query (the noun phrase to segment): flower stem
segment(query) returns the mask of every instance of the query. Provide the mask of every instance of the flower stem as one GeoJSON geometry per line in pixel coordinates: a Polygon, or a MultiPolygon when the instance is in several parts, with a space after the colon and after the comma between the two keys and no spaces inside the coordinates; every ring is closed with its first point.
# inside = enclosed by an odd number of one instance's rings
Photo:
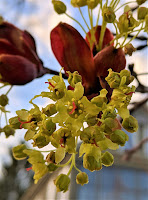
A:
{"type": "Polygon", "coordinates": [[[103,39],[104,39],[104,35],[106,28],[107,23],[104,21],[104,18],[102,24],[101,28],[101,32],[99,41],[98,50],[100,51],[102,49],[103,39]]]}
{"type": "Polygon", "coordinates": [[[9,95],[8,94],[12,88],[14,86],[11,85],[8,91],[7,91],[5,95],[9,95]]]}
{"type": "Polygon", "coordinates": [[[73,157],[72,155],[69,160],[67,160],[69,161],[64,164],[60,164],[56,166],[60,167],[65,167],[66,166],[72,161],[73,157]]]}
{"type": "Polygon", "coordinates": [[[117,11],[124,6],[131,3],[136,3],[136,1],[131,1],[126,3],[125,3],[114,11],[115,13],[117,11]]]}
{"type": "Polygon", "coordinates": [[[87,27],[90,32],[90,27],[88,25],[86,21],[80,8],[79,6],[79,11],[87,27]]]}
{"type": "Polygon", "coordinates": [[[143,28],[142,29],[143,25],[143,22],[140,30],[139,28],[139,32],[138,30],[137,34],[134,35],[124,46],[128,44],[137,37],[140,32],[143,28]]]}

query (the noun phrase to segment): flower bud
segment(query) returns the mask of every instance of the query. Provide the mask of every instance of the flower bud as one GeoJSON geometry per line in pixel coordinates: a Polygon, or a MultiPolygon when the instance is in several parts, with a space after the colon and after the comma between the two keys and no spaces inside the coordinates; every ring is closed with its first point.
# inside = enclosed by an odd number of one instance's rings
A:
{"type": "Polygon", "coordinates": [[[52,122],[52,120],[50,117],[49,119],[43,122],[43,134],[45,134],[49,136],[51,136],[56,129],[56,124],[52,122]]]}
{"type": "Polygon", "coordinates": [[[10,118],[9,121],[10,126],[15,129],[20,129],[20,126],[21,124],[18,119],[18,116],[12,118],[10,118]]]}
{"type": "Polygon", "coordinates": [[[58,167],[58,166],[53,163],[49,163],[51,164],[47,165],[48,171],[51,172],[55,171],[58,167]]]}
{"type": "Polygon", "coordinates": [[[56,152],[52,151],[46,156],[46,162],[51,163],[55,163],[55,153],[56,152]]]}
{"type": "Polygon", "coordinates": [[[108,98],[104,97],[96,96],[98,97],[94,97],[91,102],[94,104],[95,104],[97,105],[95,106],[102,107],[105,102],[106,105],[107,101],[107,99],[108,98]]]}
{"type": "Polygon", "coordinates": [[[77,174],[76,179],[76,183],[79,184],[83,185],[88,183],[88,176],[85,172],[81,172],[77,174]]]}
{"type": "Polygon", "coordinates": [[[4,134],[5,133],[7,139],[10,135],[14,135],[15,131],[10,125],[6,125],[3,129],[4,134]]]}
{"type": "Polygon", "coordinates": [[[118,27],[121,34],[122,33],[130,31],[128,30],[133,30],[135,27],[139,25],[139,24],[133,17],[128,15],[125,13],[123,14],[119,17],[118,27]]]}
{"type": "Polygon", "coordinates": [[[100,159],[96,160],[94,156],[91,154],[85,154],[83,157],[83,167],[91,171],[99,170],[103,169],[102,168],[101,160],[100,159]]]}
{"type": "Polygon", "coordinates": [[[46,140],[46,137],[38,134],[36,134],[33,139],[34,140],[33,145],[33,147],[37,147],[36,146],[39,148],[42,148],[50,143],[48,142],[50,141],[46,140]]]}
{"type": "Polygon", "coordinates": [[[3,94],[0,96],[0,105],[2,106],[6,106],[7,105],[9,100],[7,96],[3,94]]]}
{"type": "Polygon", "coordinates": [[[122,77],[126,77],[126,81],[125,84],[128,85],[134,80],[134,76],[131,76],[131,75],[130,71],[126,70],[121,70],[120,72],[120,76],[122,80],[122,77]]]}
{"type": "Polygon", "coordinates": [[[131,9],[129,5],[126,5],[124,8],[124,13],[127,13],[129,15],[127,16],[132,15],[132,13],[131,9]]]}
{"type": "Polygon", "coordinates": [[[63,174],[60,174],[54,181],[55,186],[56,184],[57,192],[63,191],[64,192],[66,192],[67,191],[70,183],[70,179],[67,175],[63,174]]]}
{"type": "Polygon", "coordinates": [[[73,73],[72,73],[68,71],[67,73],[69,74],[68,81],[70,85],[74,88],[76,83],[81,82],[82,84],[82,80],[81,75],[78,75],[80,74],[76,71],[73,73]]]}
{"type": "Polygon", "coordinates": [[[87,5],[87,0],[71,0],[71,3],[73,7],[82,7],[87,5]]]}
{"type": "Polygon", "coordinates": [[[64,95],[65,94],[63,90],[63,89],[58,88],[60,89],[54,88],[53,93],[53,98],[56,100],[61,99],[64,95]]]}
{"type": "Polygon", "coordinates": [[[87,114],[86,119],[87,124],[90,126],[91,126],[95,125],[98,121],[96,116],[93,116],[89,114],[87,114]]]}
{"type": "Polygon", "coordinates": [[[114,134],[111,134],[110,138],[112,142],[116,143],[122,146],[126,145],[125,144],[127,140],[128,142],[128,136],[124,131],[120,130],[116,130],[112,133],[114,134]]]}
{"type": "Polygon", "coordinates": [[[114,158],[112,154],[107,151],[104,153],[103,154],[101,157],[102,164],[107,167],[112,165],[114,161],[114,158]]]}
{"type": "Polygon", "coordinates": [[[54,7],[54,10],[59,14],[64,14],[65,13],[67,9],[65,4],[61,1],[57,0],[53,0],[52,2],[54,7]]]}
{"type": "Polygon", "coordinates": [[[19,145],[15,147],[14,146],[12,150],[13,156],[16,160],[22,160],[26,158],[28,156],[22,151],[26,149],[27,149],[25,144],[20,144],[22,145],[19,145]]]}
{"type": "Polygon", "coordinates": [[[105,79],[111,88],[118,88],[120,84],[121,79],[120,78],[119,74],[115,72],[114,73],[111,69],[107,70],[109,71],[109,73],[107,77],[105,79]]]}
{"type": "Polygon", "coordinates": [[[145,17],[148,13],[148,8],[144,7],[139,7],[138,10],[138,17],[136,17],[140,20],[144,19],[145,17]]]}
{"type": "Polygon", "coordinates": [[[99,4],[99,0],[87,0],[87,4],[88,8],[93,9],[99,4]]]}
{"type": "Polygon", "coordinates": [[[138,123],[136,119],[135,117],[134,119],[134,117],[130,115],[129,117],[124,119],[122,123],[123,128],[129,132],[133,133],[137,131],[138,129],[138,123]]]}
{"type": "Polygon", "coordinates": [[[44,108],[42,108],[42,112],[48,116],[51,116],[57,112],[56,109],[56,108],[55,104],[50,104],[48,105],[44,108]]]}
{"type": "Polygon", "coordinates": [[[126,45],[125,44],[124,50],[125,54],[129,54],[127,55],[132,56],[132,53],[136,51],[136,47],[135,49],[134,46],[130,43],[126,45]]]}
{"type": "Polygon", "coordinates": [[[105,132],[108,134],[112,133],[113,129],[114,130],[118,127],[118,123],[116,119],[108,118],[106,118],[104,122],[105,126],[105,132]]]}
{"type": "Polygon", "coordinates": [[[110,7],[103,7],[102,14],[102,15],[104,19],[107,23],[113,23],[115,20],[116,16],[112,8],[110,7]]]}
{"type": "Polygon", "coordinates": [[[146,0],[136,0],[138,4],[139,5],[140,5],[146,2],[146,0]]]}

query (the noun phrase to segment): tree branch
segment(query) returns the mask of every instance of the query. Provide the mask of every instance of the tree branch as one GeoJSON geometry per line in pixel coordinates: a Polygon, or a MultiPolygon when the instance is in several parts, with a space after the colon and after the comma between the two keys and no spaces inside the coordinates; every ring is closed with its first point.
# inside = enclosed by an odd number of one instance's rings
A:
{"type": "Polygon", "coordinates": [[[148,142],[148,137],[144,138],[143,140],[141,140],[139,144],[132,148],[128,150],[125,150],[125,154],[123,155],[122,160],[128,161],[129,160],[130,160],[134,153],[135,153],[142,148],[145,143],[148,142]]]}

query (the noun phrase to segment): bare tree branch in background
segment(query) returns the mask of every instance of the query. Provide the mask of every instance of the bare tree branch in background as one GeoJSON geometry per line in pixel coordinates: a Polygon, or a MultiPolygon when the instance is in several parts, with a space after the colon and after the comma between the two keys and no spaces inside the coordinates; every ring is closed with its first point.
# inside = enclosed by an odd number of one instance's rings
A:
{"type": "Polygon", "coordinates": [[[130,160],[134,153],[135,153],[142,148],[145,143],[148,142],[148,137],[145,138],[139,142],[139,144],[132,148],[131,149],[125,150],[125,154],[123,155],[122,160],[128,161],[129,160],[130,160]]]}

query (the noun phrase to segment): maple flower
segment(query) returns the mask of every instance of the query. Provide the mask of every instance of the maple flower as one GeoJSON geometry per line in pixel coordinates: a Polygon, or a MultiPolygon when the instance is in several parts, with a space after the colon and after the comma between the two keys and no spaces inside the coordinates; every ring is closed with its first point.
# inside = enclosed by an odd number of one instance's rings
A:
{"type": "MultiPolygon", "coordinates": [[[[121,48],[117,49],[112,45],[107,45],[113,38],[113,36],[109,30],[110,29],[106,29],[104,36],[103,43],[103,49],[97,53],[95,45],[97,46],[97,44],[93,44],[93,48],[90,47],[87,39],[85,40],[75,28],[66,23],[61,22],[52,30],[50,36],[51,42],[51,46],[54,54],[58,61],[65,71],[69,71],[71,72],[78,71],[82,77],[83,85],[86,91],[89,88],[94,88],[96,84],[96,77],[106,77],[108,74],[108,69],[110,68],[114,71],[119,72],[125,68],[126,61],[124,53],[121,48]]],[[[101,29],[100,26],[98,26],[95,33],[96,41],[99,42],[100,33],[101,29]]],[[[89,38],[92,36],[88,33],[89,38]]]]}
{"type": "Polygon", "coordinates": [[[13,85],[23,85],[29,82],[38,77],[42,76],[45,72],[42,62],[39,58],[37,54],[36,47],[34,39],[27,31],[23,31],[18,28],[15,26],[5,21],[3,21],[0,25],[0,76],[1,74],[0,81],[3,82],[7,82],[13,85]]]}

